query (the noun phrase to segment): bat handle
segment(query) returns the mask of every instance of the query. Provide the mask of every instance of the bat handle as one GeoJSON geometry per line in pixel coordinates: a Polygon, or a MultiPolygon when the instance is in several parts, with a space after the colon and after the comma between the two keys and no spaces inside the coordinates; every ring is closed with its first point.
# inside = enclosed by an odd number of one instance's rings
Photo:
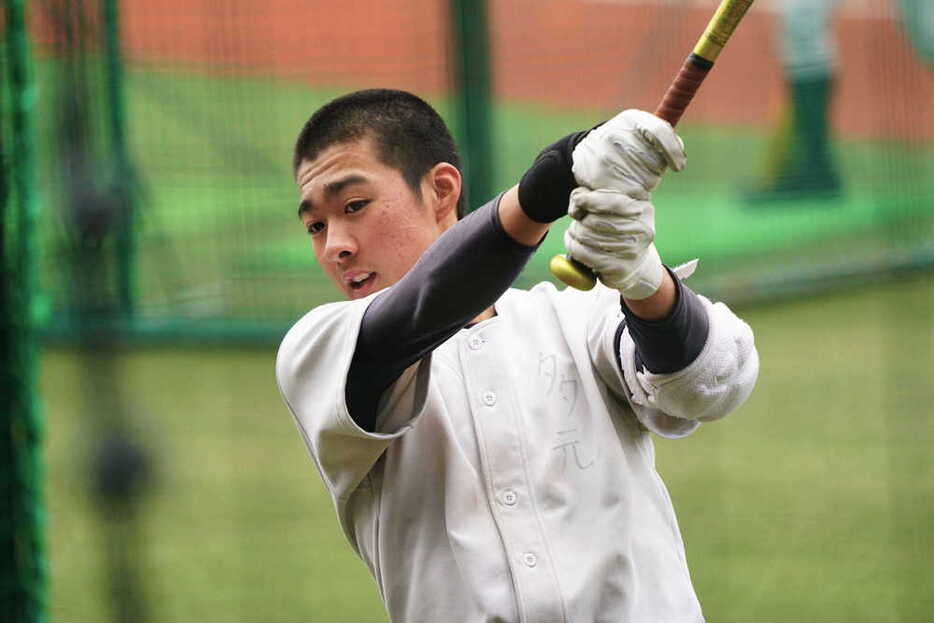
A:
{"type": "Polygon", "coordinates": [[[674,128],[677,124],[683,113],[693,98],[712,66],[712,62],[692,53],[685,60],[673,82],[669,87],[654,114],[670,123],[674,128]]]}
{"type": "Polygon", "coordinates": [[[557,255],[552,257],[549,264],[549,270],[553,275],[566,284],[577,289],[586,291],[592,289],[596,283],[596,274],[587,266],[574,259],[569,255],[557,255]]]}
{"type": "MultiPolygon", "coordinates": [[[[714,63],[692,53],[684,62],[679,72],[665,94],[654,114],[675,127],[714,63]]],[[[590,268],[567,255],[557,255],[552,258],[549,265],[550,272],[567,285],[582,290],[591,290],[596,282],[596,276],[590,268]]]]}

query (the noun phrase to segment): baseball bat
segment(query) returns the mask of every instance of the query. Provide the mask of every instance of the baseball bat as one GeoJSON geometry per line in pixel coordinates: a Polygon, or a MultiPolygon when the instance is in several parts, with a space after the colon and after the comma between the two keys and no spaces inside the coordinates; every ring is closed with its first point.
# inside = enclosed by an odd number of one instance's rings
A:
{"type": "MultiPolygon", "coordinates": [[[[678,122],[738,24],[754,0],[722,0],[718,8],[691,53],[687,58],[653,114],[667,121],[674,127],[678,122]]],[[[583,290],[588,290],[594,287],[597,278],[590,268],[566,255],[557,255],[550,260],[549,268],[553,275],[568,285],[583,290]]]]}

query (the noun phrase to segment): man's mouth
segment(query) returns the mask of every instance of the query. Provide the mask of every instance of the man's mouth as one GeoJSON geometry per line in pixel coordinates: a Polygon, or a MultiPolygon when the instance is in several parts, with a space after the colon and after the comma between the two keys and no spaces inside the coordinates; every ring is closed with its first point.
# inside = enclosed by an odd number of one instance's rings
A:
{"type": "Polygon", "coordinates": [[[359,290],[365,287],[372,282],[375,273],[371,272],[367,272],[356,275],[348,281],[348,282],[352,290],[359,290]]]}

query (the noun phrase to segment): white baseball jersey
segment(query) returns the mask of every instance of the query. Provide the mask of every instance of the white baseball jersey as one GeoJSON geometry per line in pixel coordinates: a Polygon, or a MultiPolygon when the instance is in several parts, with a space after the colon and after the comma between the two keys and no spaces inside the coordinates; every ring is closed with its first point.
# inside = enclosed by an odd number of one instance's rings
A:
{"type": "Polygon", "coordinates": [[[614,351],[614,335],[621,318],[618,293],[600,286],[587,293],[541,284],[530,291],[508,290],[496,303],[497,316],[460,331],[407,371],[382,397],[375,434],[358,428],[345,405],[345,383],[363,314],[373,297],[321,306],[308,313],[289,331],[278,353],[277,376],[281,390],[333,500],[344,533],[373,574],[392,621],[399,623],[434,621],[554,623],[559,622],[696,622],[704,620],[692,586],[672,502],[654,466],[654,449],[647,429],[672,438],[690,433],[703,420],[719,418],[748,397],[759,369],[750,329],[724,306],[703,300],[711,322],[707,344],[687,369],[670,375],[652,375],[632,369],[634,343],[624,332],[621,347],[626,373],[620,372],[614,351]]]}

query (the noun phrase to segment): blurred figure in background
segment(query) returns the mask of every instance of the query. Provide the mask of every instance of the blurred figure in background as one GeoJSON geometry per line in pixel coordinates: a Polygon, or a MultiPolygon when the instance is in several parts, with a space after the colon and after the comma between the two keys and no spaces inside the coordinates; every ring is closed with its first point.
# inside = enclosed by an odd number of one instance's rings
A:
{"type": "MultiPolygon", "coordinates": [[[[812,199],[830,199],[840,195],[842,188],[839,172],[835,163],[830,135],[830,111],[838,63],[838,53],[830,22],[834,9],[844,4],[841,0],[781,0],[779,6],[778,39],[780,43],[780,56],[786,81],[788,97],[783,113],[768,140],[764,160],[764,173],[756,186],[744,195],[752,205],[779,200],[812,199]]],[[[930,69],[934,66],[934,0],[898,0],[903,26],[916,51],[930,69]]]]}
{"type": "Polygon", "coordinates": [[[929,70],[934,70],[934,2],[930,0],[899,0],[901,11],[902,23],[907,35],[915,50],[929,70]]]}
{"type": "Polygon", "coordinates": [[[788,100],[781,119],[768,140],[765,158],[765,173],[758,185],[746,194],[746,199],[753,203],[805,197],[814,198],[832,198],[840,195],[841,183],[834,161],[829,136],[829,113],[837,62],[837,52],[830,28],[830,18],[834,7],[840,4],[840,0],[783,0],[780,4],[779,34],[781,58],[787,86],[788,100]]]}

